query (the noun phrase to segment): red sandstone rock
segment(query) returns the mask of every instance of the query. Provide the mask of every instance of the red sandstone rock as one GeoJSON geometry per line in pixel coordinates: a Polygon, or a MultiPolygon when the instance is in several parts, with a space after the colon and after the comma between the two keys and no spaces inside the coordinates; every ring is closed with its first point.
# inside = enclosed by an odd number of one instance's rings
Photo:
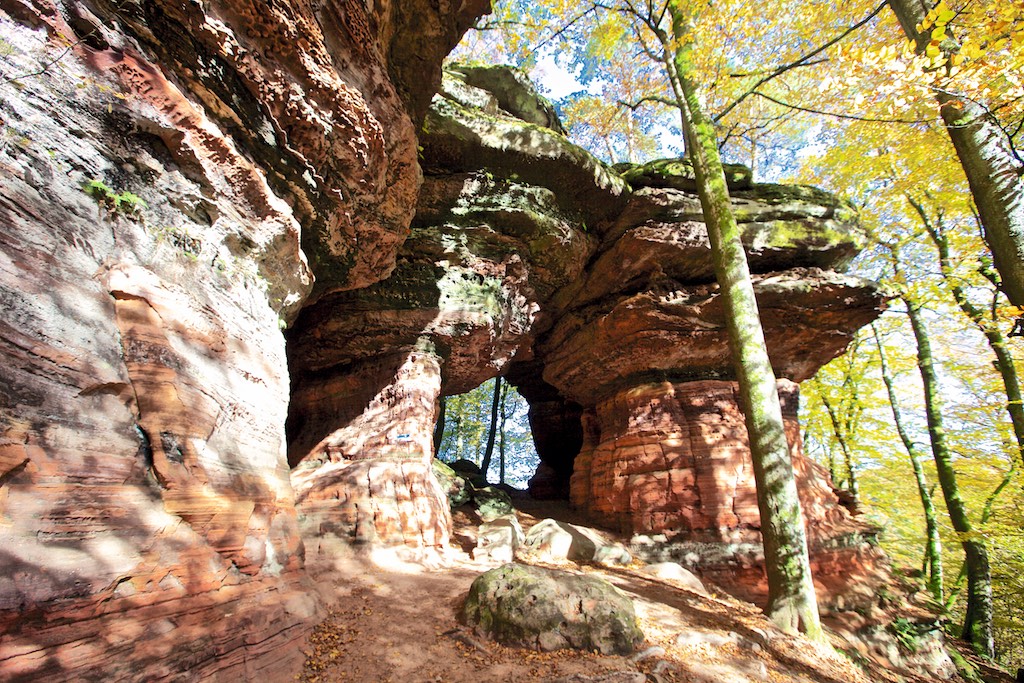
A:
{"type": "Polygon", "coordinates": [[[297,647],[317,610],[303,566],[303,547],[286,458],[284,425],[290,387],[281,325],[293,319],[314,286],[309,256],[321,290],[361,286],[387,276],[412,218],[420,179],[415,131],[440,73],[440,61],[484,3],[438,8],[401,3],[367,6],[343,0],[322,3],[249,1],[108,3],[10,0],[0,14],[6,52],[0,94],[0,122],[19,142],[0,146],[0,351],[0,678],[7,680],[285,680],[302,659],[297,647]]]}
{"type": "MultiPolygon", "coordinates": [[[[588,418],[592,423],[573,474],[572,501],[600,520],[623,531],[640,534],[665,534],[696,542],[757,542],[760,523],[745,428],[732,382],[703,380],[695,382],[646,384],[627,389],[598,404],[588,418]]],[[[849,519],[848,513],[834,501],[831,491],[819,470],[801,455],[796,410],[796,384],[782,382],[787,432],[798,466],[800,490],[807,520],[836,525],[849,519]]]]}
{"type": "MultiPolygon", "coordinates": [[[[670,284],[668,289],[656,289],[619,297],[575,310],[562,317],[541,346],[545,380],[560,389],[565,396],[584,404],[593,403],[595,397],[659,376],[677,379],[728,377],[733,373],[718,285],[682,287],[670,284]]],[[[777,376],[801,381],[813,375],[817,368],[844,350],[855,331],[878,315],[884,300],[877,286],[864,280],[817,269],[797,269],[753,278],[769,353],[777,376]]]]}
{"type": "MultiPolygon", "coordinates": [[[[744,421],[733,382],[703,380],[679,383],[666,382],[643,384],[619,391],[585,414],[585,443],[576,460],[571,493],[573,503],[601,523],[639,537],[638,553],[649,558],[686,560],[732,592],[758,602],[767,596],[760,545],[760,519],[744,421]],[[643,540],[657,534],[663,539],[655,543],[643,540]]],[[[871,586],[883,579],[884,559],[863,539],[873,531],[855,521],[834,495],[826,471],[803,455],[797,416],[798,389],[792,382],[780,381],[780,393],[816,578],[821,590],[820,600],[826,605],[849,591],[851,581],[871,586]]]]}
{"type": "MultiPolygon", "coordinates": [[[[451,520],[447,496],[431,472],[432,438],[436,402],[441,388],[441,366],[436,354],[417,351],[390,357],[391,363],[381,362],[375,379],[367,373],[356,375],[355,391],[373,391],[372,387],[381,387],[371,396],[352,397],[336,382],[304,387],[298,396],[309,415],[333,415],[336,428],[320,437],[313,447],[300,447],[301,460],[291,476],[308,549],[329,556],[336,548],[332,542],[402,545],[440,549],[448,545],[451,520]]],[[[321,433],[308,423],[293,443],[305,443],[321,433]]]]}

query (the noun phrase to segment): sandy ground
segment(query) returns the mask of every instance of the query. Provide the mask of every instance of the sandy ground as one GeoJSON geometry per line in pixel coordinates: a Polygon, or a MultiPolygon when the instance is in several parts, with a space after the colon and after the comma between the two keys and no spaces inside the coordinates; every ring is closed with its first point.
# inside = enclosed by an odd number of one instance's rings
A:
{"type": "MultiPolygon", "coordinates": [[[[478,520],[461,510],[455,514],[455,547],[443,566],[434,568],[402,561],[390,553],[353,554],[329,567],[312,568],[325,600],[334,606],[308,639],[304,670],[295,678],[303,683],[350,682],[428,682],[602,681],[606,683],[677,682],[712,683],[876,683],[904,681],[915,683],[929,679],[900,677],[881,669],[865,670],[829,647],[780,633],[752,605],[710,590],[706,596],[647,575],[635,567],[609,569],[595,565],[565,564],[560,568],[602,576],[632,596],[646,641],[632,658],[573,651],[546,653],[507,648],[479,637],[459,623],[457,616],[473,578],[496,565],[474,563],[470,554],[478,520]],[[686,632],[689,644],[679,645],[677,638],[686,632]]],[[[579,523],[563,505],[544,506],[524,504],[518,515],[525,529],[546,515],[579,523]]]]}

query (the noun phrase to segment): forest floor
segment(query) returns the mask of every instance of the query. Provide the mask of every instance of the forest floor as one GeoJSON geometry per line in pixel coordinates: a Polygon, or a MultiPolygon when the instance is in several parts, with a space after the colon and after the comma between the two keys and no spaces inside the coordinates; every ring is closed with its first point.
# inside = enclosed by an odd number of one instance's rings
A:
{"type": "MultiPolygon", "coordinates": [[[[453,550],[442,566],[429,567],[402,561],[390,553],[357,554],[311,570],[325,600],[331,606],[326,617],[311,633],[304,651],[306,662],[296,680],[306,683],[374,683],[563,681],[567,683],[679,683],[916,683],[933,679],[901,676],[866,662],[858,664],[833,648],[779,632],[754,605],[734,599],[710,585],[705,596],[629,567],[617,568],[569,563],[558,567],[601,576],[621,588],[633,599],[641,627],[648,638],[632,658],[569,650],[547,653],[508,648],[477,636],[459,622],[458,614],[470,585],[479,574],[497,565],[474,562],[471,554],[479,518],[461,510],[454,514],[453,550]],[[696,638],[677,639],[681,633],[701,634],[696,638]]],[[[517,513],[524,529],[547,517],[580,524],[566,504],[517,500],[517,513]]]]}

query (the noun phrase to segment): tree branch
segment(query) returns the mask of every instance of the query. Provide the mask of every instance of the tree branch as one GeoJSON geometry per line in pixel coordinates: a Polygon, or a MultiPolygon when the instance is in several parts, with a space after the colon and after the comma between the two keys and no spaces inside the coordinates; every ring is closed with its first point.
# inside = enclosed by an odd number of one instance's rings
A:
{"type": "Polygon", "coordinates": [[[679,103],[667,97],[653,95],[649,95],[642,98],[634,103],[629,103],[621,100],[617,100],[617,104],[635,111],[644,104],[648,102],[654,102],[672,107],[677,107],[679,103]]]}
{"type": "MultiPolygon", "coordinates": [[[[728,78],[746,78],[765,73],[772,73],[774,71],[769,71],[765,69],[746,73],[730,73],[728,78]]],[[[807,61],[791,65],[792,68],[815,65],[828,62],[828,57],[815,60],[807,61]]]]}
{"type": "Polygon", "coordinates": [[[786,72],[795,68],[808,65],[807,62],[819,54],[836,44],[867,23],[881,12],[888,4],[888,0],[884,0],[876,8],[863,19],[845,30],[841,34],[789,64],[778,67],[752,85],[749,89],[717,115],[713,117],[713,121],[717,123],[742,102],[750,96],[759,93],[758,88],[769,81],[786,72]]]}
{"type": "Polygon", "coordinates": [[[844,114],[813,109],[789,103],[775,98],[759,91],[751,93],[781,106],[795,110],[813,114],[827,116],[847,120],[880,123],[890,123],[913,124],[929,123],[933,119],[892,119],[868,117],[864,117],[848,114],[844,114]]]}

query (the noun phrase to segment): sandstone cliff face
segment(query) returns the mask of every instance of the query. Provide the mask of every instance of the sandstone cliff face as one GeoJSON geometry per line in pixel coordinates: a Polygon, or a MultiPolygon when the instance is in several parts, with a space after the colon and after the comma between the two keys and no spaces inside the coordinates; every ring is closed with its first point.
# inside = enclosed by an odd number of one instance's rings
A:
{"type": "Polygon", "coordinates": [[[282,326],[294,318],[315,287],[317,293],[362,286],[387,276],[408,230],[420,181],[415,132],[440,74],[439,62],[484,5],[364,4],[347,2],[22,2],[1,2],[0,157],[0,295],[4,312],[0,326],[0,618],[0,669],[5,680],[216,679],[282,680],[295,668],[298,643],[317,607],[303,568],[303,549],[284,445],[289,379],[282,326]]]}

